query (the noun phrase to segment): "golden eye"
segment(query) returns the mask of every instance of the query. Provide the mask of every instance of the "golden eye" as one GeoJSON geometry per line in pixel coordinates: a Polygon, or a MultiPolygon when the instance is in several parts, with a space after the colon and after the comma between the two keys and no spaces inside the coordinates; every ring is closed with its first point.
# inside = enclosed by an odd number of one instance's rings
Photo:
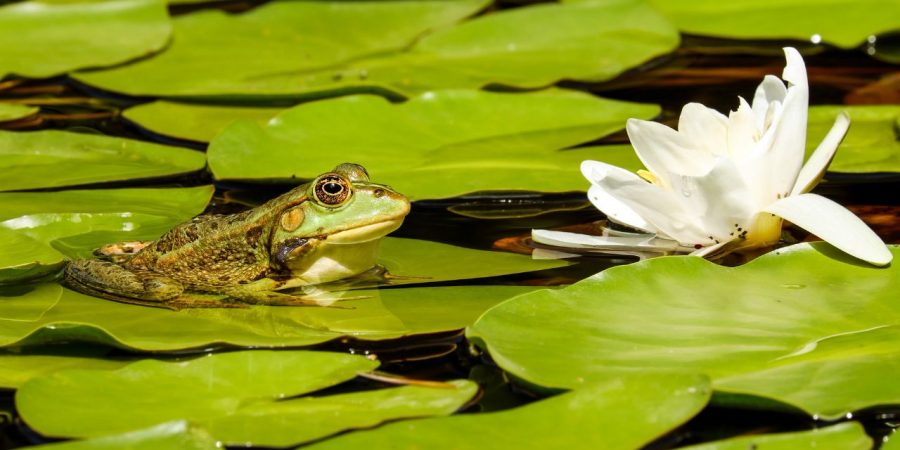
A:
{"type": "Polygon", "coordinates": [[[314,195],[317,201],[325,205],[332,206],[341,204],[349,198],[351,190],[348,181],[342,176],[335,174],[327,174],[322,176],[316,181],[314,189],[314,195]]]}

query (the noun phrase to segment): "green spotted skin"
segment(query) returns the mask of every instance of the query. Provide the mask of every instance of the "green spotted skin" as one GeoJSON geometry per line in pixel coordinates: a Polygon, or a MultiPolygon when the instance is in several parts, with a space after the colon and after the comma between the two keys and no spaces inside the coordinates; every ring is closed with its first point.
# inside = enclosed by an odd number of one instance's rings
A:
{"type": "Polygon", "coordinates": [[[232,215],[202,215],[175,227],[155,241],[148,243],[134,253],[103,259],[76,260],[69,263],[64,274],[65,284],[84,293],[117,301],[177,309],[187,307],[233,306],[235,302],[277,305],[296,305],[318,304],[315,300],[276,292],[283,289],[330,281],[360,273],[374,266],[378,239],[398,227],[409,210],[409,201],[402,195],[383,185],[369,182],[365,168],[347,163],[254,209],[232,215]]]}

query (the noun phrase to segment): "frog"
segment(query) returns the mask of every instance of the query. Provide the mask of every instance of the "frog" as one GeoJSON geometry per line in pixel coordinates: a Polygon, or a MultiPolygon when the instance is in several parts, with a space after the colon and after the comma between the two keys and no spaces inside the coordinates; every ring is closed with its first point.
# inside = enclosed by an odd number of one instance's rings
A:
{"type": "Polygon", "coordinates": [[[79,292],[120,302],[174,309],[197,307],[248,307],[252,305],[290,306],[323,305],[323,300],[313,295],[298,295],[284,290],[296,291],[356,276],[377,267],[378,246],[383,237],[399,228],[410,210],[410,200],[386,185],[371,182],[365,167],[352,163],[343,163],[314,179],[254,208],[234,214],[204,214],[176,226],[154,241],[107,244],[95,252],[100,258],[73,259],[66,265],[62,278],[65,285],[79,292]]]}

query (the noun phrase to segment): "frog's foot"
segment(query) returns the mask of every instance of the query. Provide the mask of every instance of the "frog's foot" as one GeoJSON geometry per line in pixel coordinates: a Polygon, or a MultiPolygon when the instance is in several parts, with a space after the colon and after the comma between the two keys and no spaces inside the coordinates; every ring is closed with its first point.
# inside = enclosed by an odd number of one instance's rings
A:
{"type": "Polygon", "coordinates": [[[153,241],[131,241],[108,244],[104,245],[94,251],[94,255],[103,260],[112,262],[118,264],[122,264],[126,262],[145,247],[153,243],[153,241]]]}
{"type": "Polygon", "coordinates": [[[90,295],[121,302],[175,309],[178,308],[168,303],[181,295],[185,287],[178,281],[152,272],[128,270],[117,264],[111,262],[99,260],[76,260],[70,262],[66,267],[63,278],[63,283],[77,291],[90,295]]]}

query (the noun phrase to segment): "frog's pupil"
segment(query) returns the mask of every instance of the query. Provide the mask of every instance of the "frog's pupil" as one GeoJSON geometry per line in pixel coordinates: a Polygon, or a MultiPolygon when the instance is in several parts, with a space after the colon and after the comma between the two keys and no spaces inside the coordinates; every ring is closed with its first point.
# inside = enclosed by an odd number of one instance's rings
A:
{"type": "Polygon", "coordinates": [[[330,183],[326,183],[323,187],[323,190],[327,193],[333,195],[339,194],[342,190],[342,186],[340,184],[332,182],[328,182],[330,183]]]}

